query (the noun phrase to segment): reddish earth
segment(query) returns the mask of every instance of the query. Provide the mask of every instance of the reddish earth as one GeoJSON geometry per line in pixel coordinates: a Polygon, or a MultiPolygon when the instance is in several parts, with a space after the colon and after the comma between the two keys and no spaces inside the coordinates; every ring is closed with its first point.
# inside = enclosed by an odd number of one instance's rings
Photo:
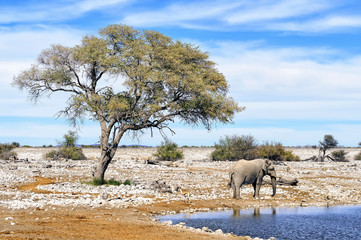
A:
{"type": "MultiPolygon", "coordinates": [[[[28,240],[33,239],[145,239],[150,240],[169,239],[248,239],[243,237],[227,236],[210,234],[192,231],[184,229],[166,226],[151,219],[149,215],[159,213],[163,210],[172,210],[177,211],[191,207],[196,208],[224,206],[230,206],[231,202],[227,203],[222,203],[222,201],[200,201],[193,203],[189,203],[180,201],[169,204],[160,203],[133,208],[108,209],[102,208],[87,208],[83,207],[75,208],[63,207],[59,208],[51,207],[44,209],[9,210],[9,209],[0,207],[0,224],[5,230],[0,231],[0,239],[24,239],[28,240]],[[11,216],[12,220],[7,218],[11,216]]],[[[50,184],[54,182],[54,179],[36,177],[37,181],[18,187],[19,190],[28,190],[39,193],[49,193],[44,191],[40,191],[35,187],[42,184],[50,184]]]]}

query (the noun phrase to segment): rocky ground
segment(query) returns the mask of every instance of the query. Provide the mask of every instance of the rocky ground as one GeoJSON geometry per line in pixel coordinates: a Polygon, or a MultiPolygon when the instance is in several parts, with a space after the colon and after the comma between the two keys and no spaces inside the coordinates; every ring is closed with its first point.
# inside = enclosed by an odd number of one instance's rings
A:
{"type": "MultiPolygon", "coordinates": [[[[231,199],[231,190],[227,187],[228,179],[228,170],[233,162],[210,162],[211,148],[184,148],[185,159],[172,163],[164,162],[149,165],[148,160],[154,160],[153,153],[157,150],[153,148],[123,148],[118,151],[106,174],[107,179],[113,178],[120,181],[131,180],[132,185],[108,186],[91,186],[85,182],[91,180],[91,173],[100,154],[99,149],[83,149],[88,160],[82,161],[64,160],[56,161],[44,159],[44,154],[53,149],[45,148],[17,148],[18,160],[0,160],[0,238],[9,239],[164,239],[233,239],[237,236],[215,232],[210,232],[206,229],[199,230],[157,222],[154,216],[158,214],[172,214],[179,212],[207,211],[214,209],[247,208],[257,206],[315,206],[361,204],[361,162],[351,160],[361,149],[353,148],[345,148],[349,162],[343,163],[326,162],[322,163],[310,162],[291,162],[276,164],[277,175],[284,179],[291,180],[296,178],[299,182],[297,186],[278,185],[276,197],[271,197],[271,187],[266,185],[261,188],[261,199],[257,200],[252,199],[253,189],[246,185],[241,191],[241,200],[231,199]],[[189,198],[181,193],[189,192],[189,198]]],[[[318,154],[317,149],[307,148],[289,148],[303,160],[318,154]]]]}

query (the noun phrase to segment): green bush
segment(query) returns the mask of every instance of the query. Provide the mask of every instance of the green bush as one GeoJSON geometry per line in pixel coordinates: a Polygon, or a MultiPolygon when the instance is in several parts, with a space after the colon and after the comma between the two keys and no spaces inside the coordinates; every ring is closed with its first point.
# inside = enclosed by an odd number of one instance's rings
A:
{"type": "Polygon", "coordinates": [[[58,159],[62,158],[76,160],[82,160],[86,159],[86,157],[83,152],[82,148],[76,147],[75,144],[78,138],[78,137],[75,132],[69,130],[68,134],[64,134],[64,141],[60,144],[64,145],[58,149],[60,150],[55,150],[51,151],[46,154],[46,158],[58,159]]]}
{"type": "Polygon", "coordinates": [[[331,153],[331,155],[334,160],[334,161],[343,162],[347,162],[346,155],[348,154],[343,150],[337,150],[339,151],[335,151],[331,153]]]}
{"type": "Polygon", "coordinates": [[[301,159],[290,151],[286,151],[281,143],[273,143],[267,142],[257,147],[256,139],[252,136],[244,136],[226,136],[225,138],[221,138],[218,144],[215,144],[215,149],[211,155],[213,161],[233,161],[241,159],[251,160],[257,158],[267,158],[271,160],[280,161],[298,161],[301,159]]]}
{"type": "Polygon", "coordinates": [[[103,180],[94,178],[90,181],[85,183],[93,186],[110,185],[119,186],[123,184],[124,185],[130,185],[132,184],[131,180],[128,179],[123,182],[113,179],[107,180],[103,180]]]}
{"type": "Polygon", "coordinates": [[[361,152],[359,152],[354,158],[354,160],[361,160],[361,152]]]}
{"type": "Polygon", "coordinates": [[[9,144],[0,144],[0,159],[7,160],[8,160],[12,157],[17,156],[17,153],[11,150],[19,146],[19,144],[14,142],[15,143],[9,144]]]}
{"type": "Polygon", "coordinates": [[[82,160],[86,159],[86,157],[83,152],[82,148],[74,147],[67,147],[63,146],[58,150],[53,150],[49,152],[46,154],[46,158],[51,158],[56,160],[62,158],[76,160],[82,160]]]}
{"type": "Polygon", "coordinates": [[[247,136],[245,135],[239,136],[233,135],[235,136],[226,136],[225,138],[221,138],[218,144],[215,144],[215,149],[211,155],[213,161],[233,161],[241,159],[245,159],[249,160],[254,159],[258,157],[257,143],[253,136],[247,136]]]}
{"type": "Polygon", "coordinates": [[[184,155],[182,150],[178,150],[178,145],[175,143],[174,143],[167,139],[165,139],[165,141],[157,148],[157,152],[153,155],[155,156],[159,159],[157,160],[170,161],[175,161],[179,159],[182,159],[184,155]]]}
{"type": "Polygon", "coordinates": [[[126,185],[132,185],[132,184],[131,180],[128,179],[126,180],[121,184],[126,185]]]}
{"type": "Polygon", "coordinates": [[[60,158],[58,153],[60,152],[56,150],[53,150],[45,154],[46,159],[47,158],[58,159],[60,158]]]}
{"type": "Polygon", "coordinates": [[[300,159],[299,157],[295,155],[290,151],[286,151],[284,147],[281,143],[271,142],[265,142],[264,144],[259,146],[258,148],[258,152],[260,157],[265,158],[276,161],[299,161],[300,159]]]}

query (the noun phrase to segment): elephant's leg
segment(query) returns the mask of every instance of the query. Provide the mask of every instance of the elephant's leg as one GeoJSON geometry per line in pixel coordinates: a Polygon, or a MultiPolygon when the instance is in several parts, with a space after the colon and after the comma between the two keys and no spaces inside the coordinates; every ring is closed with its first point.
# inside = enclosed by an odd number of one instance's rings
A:
{"type": "Polygon", "coordinates": [[[262,179],[257,179],[255,182],[255,196],[253,196],[257,199],[259,198],[259,194],[262,182],[262,179]]]}
{"type": "Polygon", "coordinates": [[[240,199],[240,189],[242,185],[242,183],[239,179],[235,179],[234,183],[235,189],[235,196],[233,196],[237,199],[240,199]]]}
{"type": "Polygon", "coordinates": [[[255,197],[256,193],[256,187],[257,181],[256,180],[252,183],[254,190],[253,199],[255,197]]]}
{"type": "Polygon", "coordinates": [[[232,183],[233,197],[234,198],[236,198],[236,187],[235,183],[232,183]]]}

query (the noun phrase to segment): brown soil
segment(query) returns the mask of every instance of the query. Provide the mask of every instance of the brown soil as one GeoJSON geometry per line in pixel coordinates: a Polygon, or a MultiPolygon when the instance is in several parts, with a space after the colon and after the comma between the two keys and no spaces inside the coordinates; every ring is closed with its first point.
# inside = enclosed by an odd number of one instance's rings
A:
{"type": "Polygon", "coordinates": [[[6,228],[0,232],[0,239],[83,239],[145,239],[149,240],[168,239],[234,239],[234,237],[198,233],[184,229],[165,226],[160,223],[154,222],[145,214],[135,209],[104,209],[80,208],[72,209],[68,208],[19,210],[0,209],[0,224],[6,228]],[[15,220],[9,220],[5,221],[4,219],[10,216],[15,220]],[[16,225],[11,225],[12,221],[16,225]]]}
{"type": "MultiPolygon", "coordinates": [[[[63,207],[49,207],[45,209],[8,210],[10,209],[0,207],[0,239],[24,239],[28,240],[33,239],[145,239],[149,240],[170,239],[248,239],[245,237],[240,237],[210,234],[167,226],[153,220],[150,215],[159,213],[163,210],[179,211],[183,209],[192,208],[214,208],[222,206],[233,206],[235,203],[216,200],[208,201],[186,202],[180,201],[168,203],[158,203],[151,205],[147,205],[136,208],[104,209],[106,208],[89,208],[81,207],[77,208],[63,207]],[[14,219],[6,219],[11,216],[14,219]]],[[[42,191],[35,188],[39,185],[54,183],[54,179],[38,177],[34,177],[37,181],[18,187],[19,190],[31,191],[46,194],[50,192],[42,191]]]]}
{"type": "Polygon", "coordinates": [[[19,186],[20,187],[16,187],[20,190],[29,191],[31,191],[35,193],[42,193],[47,194],[51,192],[47,191],[39,190],[36,188],[38,185],[46,185],[55,183],[55,180],[51,178],[35,177],[33,178],[37,181],[33,182],[19,186]]]}

